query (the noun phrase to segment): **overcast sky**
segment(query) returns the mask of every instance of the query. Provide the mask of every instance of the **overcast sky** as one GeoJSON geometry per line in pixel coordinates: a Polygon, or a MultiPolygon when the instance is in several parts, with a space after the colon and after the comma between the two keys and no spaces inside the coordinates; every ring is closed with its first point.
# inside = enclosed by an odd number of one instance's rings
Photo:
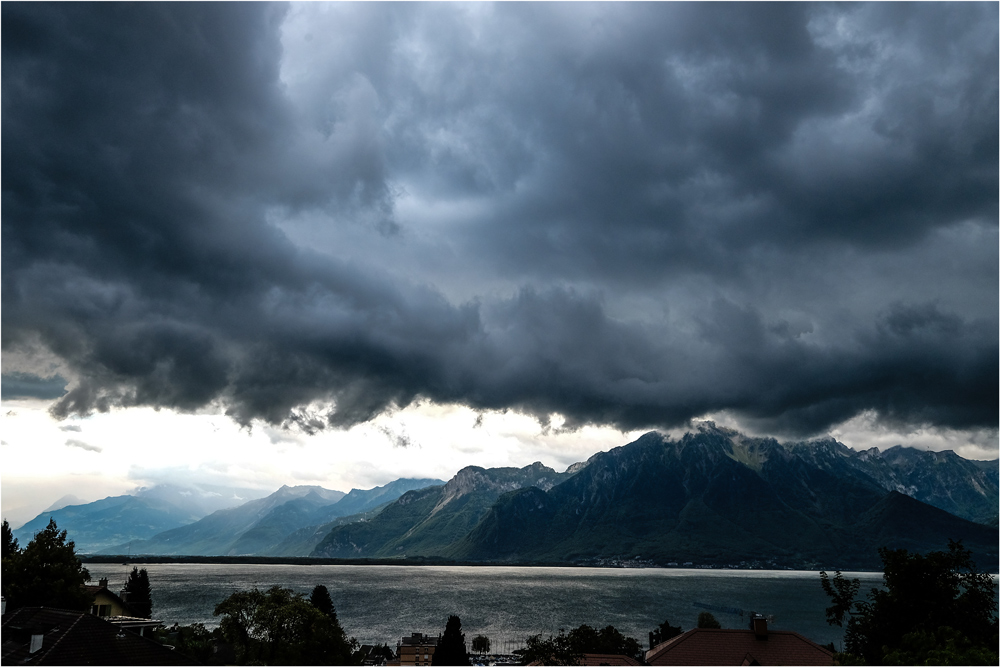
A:
{"type": "Polygon", "coordinates": [[[845,4],[513,4],[9,3],[2,4],[2,297],[4,513],[71,493],[90,499],[170,478],[211,476],[270,485],[304,479],[343,490],[383,483],[401,475],[448,477],[463,465],[566,465],[652,428],[675,429],[705,417],[754,433],[795,440],[831,433],[853,448],[909,444],[987,459],[998,455],[998,8],[995,3],[845,4]]]}

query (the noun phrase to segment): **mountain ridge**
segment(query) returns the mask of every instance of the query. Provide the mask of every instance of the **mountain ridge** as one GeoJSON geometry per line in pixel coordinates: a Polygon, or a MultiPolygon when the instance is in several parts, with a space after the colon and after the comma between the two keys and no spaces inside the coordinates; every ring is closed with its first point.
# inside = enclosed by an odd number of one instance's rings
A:
{"type": "Polygon", "coordinates": [[[808,457],[801,456],[801,447],[782,445],[772,438],[753,438],[708,424],[676,441],[652,431],[632,443],[595,456],[585,470],[548,492],[525,489],[502,497],[471,533],[443,551],[450,558],[498,561],[580,561],[617,556],[664,562],[697,560],[725,565],[757,559],[763,553],[773,562],[791,566],[839,563],[866,566],[877,564],[877,547],[903,544],[922,549],[947,547],[947,537],[966,537],[996,569],[996,529],[968,521],[893,490],[887,491],[875,477],[853,465],[851,450],[837,443],[820,441],[808,457]],[[907,501],[893,500],[893,512],[873,510],[893,493],[907,501]],[[887,544],[872,544],[870,535],[882,536],[887,544]]]}
{"type": "Polygon", "coordinates": [[[877,564],[877,547],[866,536],[877,535],[924,548],[945,548],[947,530],[964,534],[987,556],[996,552],[995,528],[956,517],[917,498],[911,503],[891,500],[893,511],[875,511],[897,488],[977,516],[990,514],[996,502],[987,467],[974,465],[952,453],[933,453],[937,477],[929,473],[921,477],[903,464],[915,460],[917,468],[928,454],[891,449],[885,457],[875,451],[857,452],[830,438],[807,442],[780,443],[773,438],[752,437],[708,423],[676,440],[653,431],[628,444],[595,454],[582,466],[571,466],[569,471],[538,485],[526,478],[505,487],[494,482],[501,470],[466,467],[444,486],[404,495],[368,522],[334,527],[309,555],[316,557],[440,557],[466,561],[515,562],[583,562],[623,555],[661,562],[699,560],[715,563],[736,563],[766,559],[789,566],[825,563],[877,564]],[[909,540],[904,529],[922,521],[935,530],[909,540]],[[434,521],[450,522],[450,530],[427,528],[434,521]],[[950,495],[939,491],[950,485],[950,495]]]}

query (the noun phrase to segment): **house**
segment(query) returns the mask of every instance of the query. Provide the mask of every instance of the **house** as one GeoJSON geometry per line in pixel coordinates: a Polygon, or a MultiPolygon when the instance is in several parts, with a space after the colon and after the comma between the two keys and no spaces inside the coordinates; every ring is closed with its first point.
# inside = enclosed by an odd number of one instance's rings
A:
{"type": "Polygon", "coordinates": [[[83,612],[42,607],[24,607],[3,616],[2,627],[2,652],[0,662],[5,665],[198,665],[196,661],[152,640],[127,631],[96,615],[83,612]]]}
{"type": "Polygon", "coordinates": [[[833,652],[794,632],[769,630],[765,618],[753,618],[753,629],[693,629],[658,645],[647,652],[645,658],[648,665],[834,665],[833,652]]]}
{"type": "Polygon", "coordinates": [[[440,637],[433,637],[420,633],[413,633],[408,637],[403,637],[397,645],[397,655],[395,660],[388,661],[386,665],[430,665],[440,637]]]}
{"type": "Polygon", "coordinates": [[[86,591],[92,595],[93,599],[91,610],[92,614],[99,617],[122,616],[129,616],[132,614],[127,613],[127,606],[120,596],[111,591],[108,587],[108,578],[101,578],[98,585],[87,585],[83,586],[86,591]]]}
{"type": "Polygon", "coordinates": [[[159,620],[143,618],[133,615],[127,603],[123,598],[124,590],[121,596],[117,595],[108,588],[108,578],[101,578],[97,586],[89,585],[82,586],[93,596],[90,613],[106,620],[120,627],[129,629],[143,637],[146,630],[151,630],[161,624],[159,620]]]}

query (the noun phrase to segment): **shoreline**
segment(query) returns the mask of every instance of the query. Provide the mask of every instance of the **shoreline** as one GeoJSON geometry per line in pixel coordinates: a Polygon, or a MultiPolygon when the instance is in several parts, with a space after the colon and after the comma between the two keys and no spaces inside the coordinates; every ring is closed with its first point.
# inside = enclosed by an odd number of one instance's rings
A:
{"type": "MultiPolygon", "coordinates": [[[[548,567],[586,569],[651,569],[689,571],[746,571],[801,572],[838,571],[837,568],[789,568],[698,566],[641,565],[619,566],[598,563],[558,562],[549,561],[541,562],[502,562],[468,561],[418,557],[410,558],[357,558],[353,559],[306,557],[224,556],[109,555],[81,554],[77,557],[84,563],[171,564],[233,564],[256,565],[324,565],[407,566],[476,567],[512,567],[535,568],[548,567]]],[[[876,573],[881,571],[876,568],[839,568],[843,572],[876,573]]]]}

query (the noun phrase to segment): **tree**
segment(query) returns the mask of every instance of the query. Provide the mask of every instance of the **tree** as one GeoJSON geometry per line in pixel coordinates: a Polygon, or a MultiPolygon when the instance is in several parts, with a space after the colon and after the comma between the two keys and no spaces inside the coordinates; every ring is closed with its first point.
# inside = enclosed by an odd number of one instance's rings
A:
{"type": "Polygon", "coordinates": [[[448,619],[444,633],[432,657],[432,665],[470,665],[464,635],[461,631],[461,619],[457,616],[451,615],[448,619]]]}
{"type": "Polygon", "coordinates": [[[11,557],[20,552],[20,551],[17,539],[13,537],[12,529],[5,518],[2,522],[2,537],[3,541],[2,548],[2,558],[5,559],[11,557]]]}
{"type": "Polygon", "coordinates": [[[147,571],[144,567],[141,571],[135,566],[129,575],[125,584],[126,603],[133,615],[143,618],[152,618],[152,591],[147,571]]]}
{"type": "Polygon", "coordinates": [[[478,635],[472,640],[471,644],[472,650],[482,654],[489,653],[491,648],[491,643],[489,638],[483,635],[478,635]]]}
{"type": "Polygon", "coordinates": [[[221,633],[218,628],[210,631],[201,623],[195,623],[188,626],[180,626],[175,623],[170,629],[161,625],[154,629],[151,638],[159,643],[171,646],[177,652],[203,664],[222,664],[216,651],[216,640],[222,639],[221,633]]]}
{"type": "Polygon", "coordinates": [[[641,657],[641,648],[637,640],[623,635],[611,625],[599,630],[585,624],[566,633],[562,629],[557,637],[550,636],[546,641],[539,635],[530,636],[526,642],[526,648],[521,652],[524,663],[540,661],[544,664],[559,665],[574,665],[579,663],[585,653],[598,653],[626,655],[637,659],[641,657]]]}
{"type": "Polygon", "coordinates": [[[3,593],[11,608],[30,606],[45,606],[65,609],[84,610],[89,608],[92,598],[83,586],[91,577],[75,554],[75,542],[66,540],[67,531],[59,531],[54,520],[50,519],[47,527],[36,535],[23,550],[17,550],[15,544],[4,545],[11,550],[11,555],[4,558],[3,593]]]}
{"type": "Polygon", "coordinates": [[[714,615],[707,611],[699,612],[697,623],[697,628],[714,629],[720,629],[721,625],[714,615]]]}
{"type": "Polygon", "coordinates": [[[322,585],[317,585],[313,590],[310,596],[310,603],[320,611],[335,622],[339,624],[332,599],[326,586],[322,585]]]}
{"type": "Polygon", "coordinates": [[[833,581],[822,571],[821,578],[824,590],[835,602],[827,611],[828,623],[839,625],[848,617],[844,641],[846,660],[863,660],[870,664],[974,664],[984,656],[988,656],[988,664],[996,664],[998,632],[995,592],[991,576],[978,570],[970,552],[959,543],[950,541],[947,552],[931,552],[925,555],[911,554],[904,549],[879,549],[884,571],[882,589],[872,588],[864,601],[853,600],[853,594],[860,584],[856,580],[846,581],[838,571],[833,581]],[[941,660],[958,660],[952,663],[941,660]]]}
{"type": "Polygon", "coordinates": [[[641,647],[636,639],[622,635],[614,626],[609,625],[599,631],[585,624],[570,631],[568,637],[571,648],[576,652],[583,653],[599,653],[627,655],[634,658],[639,658],[641,654],[641,647]]]}
{"type": "Polygon", "coordinates": [[[249,591],[238,591],[216,606],[214,614],[223,617],[219,627],[225,639],[232,644],[240,664],[301,665],[332,664],[353,664],[353,641],[348,639],[338,622],[318,609],[301,595],[276,585],[264,593],[257,589],[249,591]]]}
{"type": "Polygon", "coordinates": [[[650,649],[676,636],[680,635],[683,631],[680,626],[670,626],[668,618],[653,631],[649,633],[649,637],[650,649]]]}
{"type": "Polygon", "coordinates": [[[861,583],[858,579],[848,580],[843,577],[842,571],[835,571],[835,577],[831,580],[825,571],[820,571],[821,585],[825,593],[830,597],[834,604],[826,609],[827,622],[832,625],[842,626],[844,617],[849,613],[854,603],[854,599],[861,583]]]}
{"type": "Polygon", "coordinates": [[[21,553],[18,542],[13,536],[9,523],[4,519],[2,523],[3,542],[2,549],[2,573],[0,573],[0,582],[2,582],[2,590],[3,596],[9,600],[11,594],[10,592],[17,563],[21,553]]]}
{"type": "Polygon", "coordinates": [[[515,652],[521,654],[522,664],[529,664],[536,662],[547,665],[578,665],[582,658],[582,652],[574,650],[571,646],[568,635],[561,628],[558,636],[554,637],[550,635],[548,639],[543,639],[541,634],[529,636],[526,641],[526,648],[515,652]]]}

